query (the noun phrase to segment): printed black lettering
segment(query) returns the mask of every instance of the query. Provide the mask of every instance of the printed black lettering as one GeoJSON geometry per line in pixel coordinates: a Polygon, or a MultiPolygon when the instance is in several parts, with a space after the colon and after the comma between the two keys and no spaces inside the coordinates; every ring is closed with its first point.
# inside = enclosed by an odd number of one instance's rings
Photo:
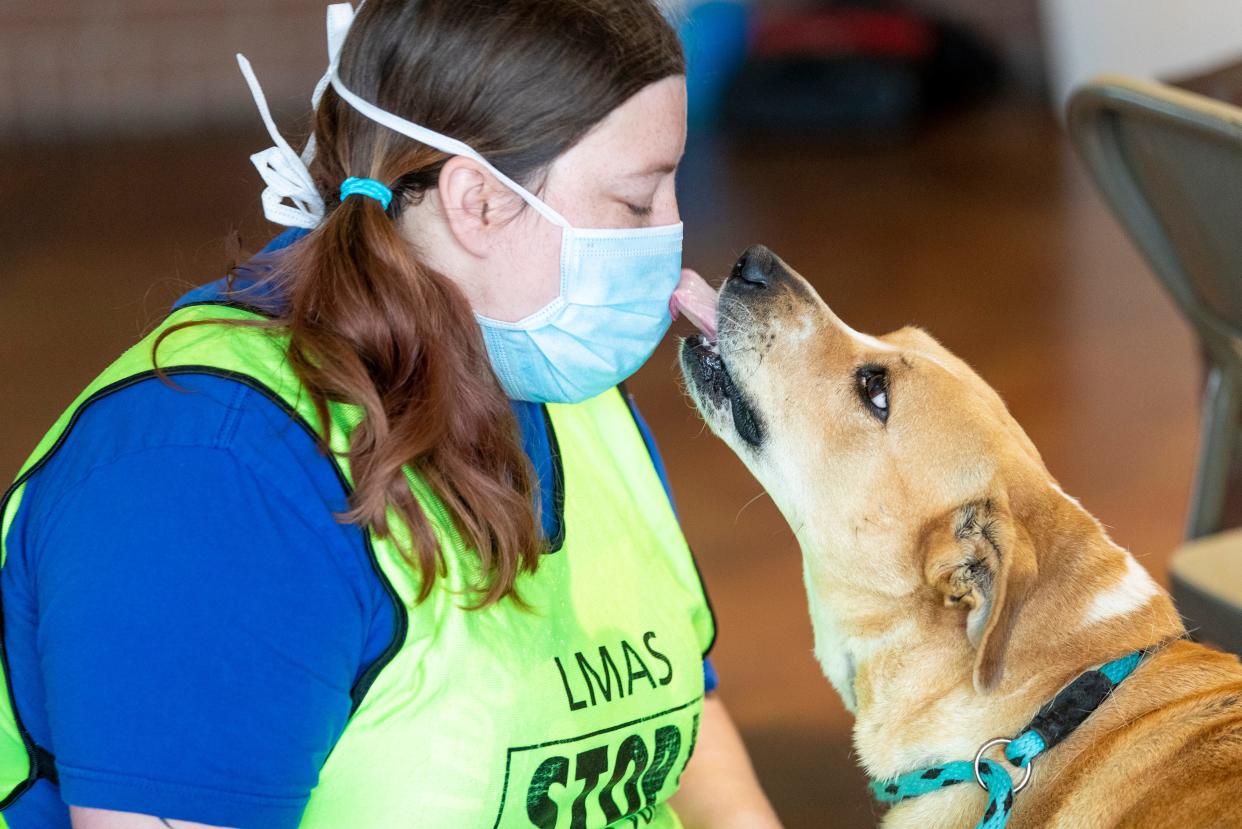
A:
{"type": "Polygon", "coordinates": [[[615,677],[617,693],[623,697],[625,693],[621,688],[620,672],[606,647],[601,644],[599,651],[601,662],[602,677],[594,668],[581,652],[575,654],[580,670],[588,688],[592,706],[597,703],[595,688],[598,684],[600,694],[605,702],[611,702],[613,693],[613,681],[615,677]]]}
{"type": "Polygon", "coordinates": [[[673,669],[671,661],[662,653],[654,648],[651,642],[656,636],[656,632],[648,631],[643,638],[643,643],[650,654],[656,659],[664,663],[667,669],[667,674],[658,680],[660,686],[667,686],[673,679],[673,669]]]}
{"type": "Polygon", "coordinates": [[[553,657],[561,677],[569,705],[571,711],[579,710],[583,708],[587,707],[587,702],[580,700],[575,700],[565,671],[559,657],[553,657]]]}
{"type": "Polygon", "coordinates": [[[600,794],[600,804],[608,824],[614,823],[624,816],[636,813],[642,805],[639,796],[639,781],[648,763],[648,750],[640,735],[632,734],[623,741],[618,750],[612,775],[600,794]],[[623,792],[626,799],[626,808],[623,813],[616,805],[613,795],[614,789],[633,765],[633,770],[623,788],[623,792]]]}
{"type": "Polygon", "coordinates": [[[650,766],[642,780],[642,788],[645,805],[654,805],[658,794],[662,789],[680,753],[681,743],[681,733],[675,725],[665,725],[655,731],[653,758],[650,766]]]}
{"type": "Polygon", "coordinates": [[[635,649],[627,641],[621,640],[628,676],[628,693],[632,694],[635,679],[646,677],[652,689],[656,688],[656,682],[645,664],[635,649]],[[635,661],[642,669],[636,672],[634,667],[635,661]]]}
{"type": "Polygon", "coordinates": [[[527,813],[532,825],[541,829],[555,829],[558,816],[557,806],[549,795],[551,787],[554,783],[565,787],[568,781],[569,758],[554,756],[547,759],[538,767],[533,775],[527,795],[527,813]]]}
{"type": "Polygon", "coordinates": [[[600,777],[608,768],[608,749],[606,745],[579,753],[576,759],[575,779],[585,781],[583,789],[575,799],[571,810],[571,829],[586,829],[586,801],[598,785],[600,777]]]}

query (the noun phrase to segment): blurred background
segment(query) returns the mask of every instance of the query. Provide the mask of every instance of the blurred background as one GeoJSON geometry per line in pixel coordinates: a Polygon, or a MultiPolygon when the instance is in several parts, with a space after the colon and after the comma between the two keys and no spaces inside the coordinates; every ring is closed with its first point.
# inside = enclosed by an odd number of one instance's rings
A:
{"type": "MultiPolygon", "coordinates": [[[[1233,0],[912,0],[908,2],[681,2],[665,4],[683,33],[690,61],[692,135],[678,185],[687,234],[686,262],[717,282],[747,244],[762,241],[807,276],[850,325],[875,334],[918,323],[975,366],[1002,394],[1061,482],[1161,579],[1182,535],[1195,456],[1202,364],[1194,337],[1102,204],[1069,147],[1061,122],[1062,104],[1073,85],[1102,70],[1177,81],[1220,98],[1242,97],[1242,7],[1233,0]]],[[[0,474],[8,481],[54,419],[95,374],[157,322],[177,295],[224,274],[227,237],[236,229],[248,251],[259,248],[279,230],[263,219],[258,199],[261,183],[247,156],[270,145],[232,55],[240,50],[252,60],[282,128],[298,147],[310,121],[309,95],[327,60],[321,0],[10,0],[0,5],[0,389],[0,474]]],[[[761,777],[789,829],[872,826],[877,816],[851,754],[851,720],[814,663],[798,550],[789,531],[751,476],[703,427],[678,386],[672,337],[630,384],[664,451],[681,514],[712,594],[721,630],[714,654],[725,696],[753,753],[761,777]]]]}

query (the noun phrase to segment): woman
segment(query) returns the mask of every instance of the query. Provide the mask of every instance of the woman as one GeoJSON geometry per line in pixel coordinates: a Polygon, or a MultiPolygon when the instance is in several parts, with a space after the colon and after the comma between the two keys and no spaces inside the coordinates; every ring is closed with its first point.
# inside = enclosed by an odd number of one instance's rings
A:
{"type": "Polygon", "coordinates": [[[669,324],[668,302],[680,279],[681,234],[673,182],[685,135],[683,59],[674,34],[649,0],[370,0],[353,19],[347,4],[329,8],[330,70],[317,91],[313,141],[299,159],[285,143],[258,155],[267,217],[293,227],[228,279],[193,290],[154,331],[114,362],[80,396],[38,446],[3,502],[5,665],[13,706],[0,706],[0,774],[5,820],[12,829],[162,827],[768,827],[777,825],[722,704],[705,690],[714,623],[641,423],[616,385],[646,360],[669,324]]]}

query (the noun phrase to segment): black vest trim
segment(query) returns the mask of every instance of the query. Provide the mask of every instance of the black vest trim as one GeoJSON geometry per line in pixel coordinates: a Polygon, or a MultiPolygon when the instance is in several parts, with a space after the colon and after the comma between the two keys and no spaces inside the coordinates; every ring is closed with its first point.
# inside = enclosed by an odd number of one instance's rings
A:
{"type": "Polygon", "coordinates": [[[553,469],[553,499],[557,530],[555,537],[547,540],[548,546],[544,554],[554,554],[562,549],[566,537],[565,514],[565,484],[562,458],[556,431],[546,404],[540,404],[548,439],[553,469]]]}

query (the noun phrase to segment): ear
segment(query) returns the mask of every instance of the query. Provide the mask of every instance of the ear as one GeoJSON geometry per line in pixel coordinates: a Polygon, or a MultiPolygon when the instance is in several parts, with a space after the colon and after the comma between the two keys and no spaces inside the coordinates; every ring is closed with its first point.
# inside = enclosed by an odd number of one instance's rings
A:
{"type": "Polygon", "coordinates": [[[498,209],[508,190],[496,180],[492,173],[473,159],[463,156],[455,156],[447,161],[442,168],[437,182],[438,194],[446,223],[457,242],[472,255],[481,257],[487,254],[500,217],[498,209]]]}
{"type": "Polygon", "coordinates": [[[925,530],[923,536],[924,573],[928,584],[942,595],[946,608],[960,608],[965,614],[964,626],[966,639],[976,650],[973,673],[974,687],[983,694],[996,688],[1003,675],[1006,654],[1019,612],[1034,574],[1035,558],[1025,531],[1016,526],[1008,509],[997,500],[990,499],[964,505],[933,521],[925,530]]]}

